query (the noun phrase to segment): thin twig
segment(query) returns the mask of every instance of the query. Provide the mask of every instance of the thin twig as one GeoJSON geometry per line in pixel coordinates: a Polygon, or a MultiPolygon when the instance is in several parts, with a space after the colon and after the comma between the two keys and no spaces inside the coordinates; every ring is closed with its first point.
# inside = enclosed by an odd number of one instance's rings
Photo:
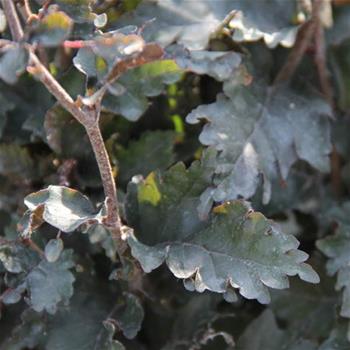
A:
{"type": "Polygon", "coordinates": [[[23,0],[24,7],[24,11],[27,18],[27,20],[31,18],[33,15],[33,13],[30,6],[29,1],[30,0],[23,0]]]}
{"type": "Polygon", "coordinates": [[[66,110],[72,114],[72,116],[76,118],[79,123],[84,124],[86,116],[82,110],[77,106],[72,98],[66,91],[58,82],[41,62],[33,51],[31,47],[28,47],[30,58],[29,60],[30,64],[27,68],[28,72],[32,74],[42,82],[48,90],[66,110]]]}
{"type": "Polygon", "coordinates": [[[114,234],[120,234],[120,229],[121,225],[118,210],[118,205],[116,187],[109,159],[99,127],[98,121],[99,113],[96,109],[88,109],[85,105],[79,106],[58,82],[41,62],[37,56],[30,49],[30,60],[31,66],[28,67],[29,72],[36,76],[45,86],[48,90],[67,111],[71,113],[76,120],[84,126],[89,137],[98,165],[106,198],[108,203],[106,224],[111,228],[115,229],[114,234]]]}
{"type": "Polygon", "coordinates": [[[334,110],[335,106],[334,102],[332,85],[330,81],[330,77],[327,66],[326,59],[326,51],[325,46],[324,31],[320,16],[316,20],[316,24],[314,37],[315,47],[315,57],[314,55],[315,63],[317,68],[320,85],[325,98],[330,105],[334,110]]]}
{"type": "Polygon", "coordinates": [[[23,37],[24,33],[23,32],[22,26],[19,19],[13,0],[2,0],[3,7],[6,18],[14,41],[20,41],[23,37]]]}
{"type": "Polygon", "coordinates": [[[295,44],[290,53],[285,63],[279,72],[274,81],[274,85],[276,85],[288,81],[293,75],[295,71],[299,65],[306,51],[310,44],[315,32],[318,15],[322,0],[315,0],[313,3],[311,19],[302,25],[298,32],[295,44]]]}
{"type": "Polygon", "coordinates": [[[111,176],[112,170],[107,151],[104,145],[104,143],[98,123],[93,126],[85,128],[90,140],[95,156],[98,161],[98,165],[104,188],[105,193],[107,198],[107,211],[108,213],[107,222],[106,222],[108,226],[115,226],[116,223],[119,230],[120,228],[120,219],[118,210],[118,206],[116,186],[113,176],[111,176]]]}
{"type": "Polygon", "coordinates": [[[39,255],[43,257],[45,255],[42,249],[30,238],[26,238],[22,240],[23,243],[28,246],[34,251],[38,253],[39,255]]]}
{"type": "Polygon", "coordinates": [[[330,157],[331,165],[331,179],[332,189],[335,196],[335,197],[339,198],[341,196],[343,189],[341,175],[341,163],[340,156],[334,144],[332,150],[330,157]]]}

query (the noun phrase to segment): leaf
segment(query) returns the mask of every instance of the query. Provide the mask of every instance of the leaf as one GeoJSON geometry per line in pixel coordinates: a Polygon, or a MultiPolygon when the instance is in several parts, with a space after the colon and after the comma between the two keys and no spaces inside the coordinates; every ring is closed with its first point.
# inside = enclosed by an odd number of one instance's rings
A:
{"type": "Polygon", "coordinates": [[[72,250],[67,250],[62,252],[61,256],[57,261],[53,262],[42,260],[36,268],[29,273],[26,279],[27,288],[30,294],[30,304],[36,312],[40,312],[44,310],[51,314],[56,313],[58,304],[60,303],[67,304],[73,293],[73,283],[75,279],[73,274],[68,270],[74,266],[72,259],[72,250]]]}
{"type": "Polygon", "coordinates": [[[57,46],[62,42],[69,37],[73,27],[73,22],[71,18],[63,12],[59,11],[55,12],[51,12],[40,21],[35,24],[31,31],[31,42],[48,47],[53,47],[57,46]]]}
{"type": "Polygon", "coordinates": [[[66,158],[79,158],[77,159],[87,158],[91,152],[91,147],[90,145],[84,129],[74,118],[59,105],[56,104],[46,112],[44,124],[47,142],[53,151],[66,158]],[[79,143],[75,141],[79,139],[79,143]]]}
{"type": "MultiPolygon", "coordinates": [[[[349,266],[350,260],[350,233],[349,226],[345,224],[341,224],[337,229],[335,234],[326,237],[316,242],[317,248],[328,257],[327,268],[328,274],[333,275],[337,274],[337,281],[335,287],[337,291],[342,291],[342,303],[340,313],[342,317],[350,318],[350,270],[349,266]]],[[[350,339],[350,331],[348,331],[348,339],[350,339]]]]}
{"type": "Polygon", "coordinates": [[[147,41],[155,40],[165,47],[176,42],[192,50],[202,50],[206,47],[211,37],[219,28],[226,16],[235,11],[240,11],[239,16],[231,22],[231,27],[235,29],[233,39],[239,41],[255,41],[263,38],[269,47],[274,47],[279,43],[290,48],[294,43],[297,27],[290,24],[296,9],[295,1],[275,0],[267,0],[258,2],[243,0],[223,0],[219,2],[215,0],[188,1],[184,0],[163,0],[161,1],[143,1],[132,14],[128,14],[118,23],[121,25],[126,24],[134,24],[140,26],[144,23],[153,19],[155,20],[148,24],[144,31],[144,35],[147,41]]]}
{"type": "Polygon", "coordinates": [[[14,144],[0,144],[0,174],[16,179],[28,181],[36,178],[38,174],[38,170],[36,167],[36,165],[27,148],[14,144]]]}
{"type": "Polygon", "coordinates": [[[101,213],[96,211],[89,199],[77,191],[63,186],[52,186],[52,185],[47,188],[31,194],[26,197],[24,201],[25,204],[28,208],[30,213],[37,215],[44,221],[64,232],[71,232],[73,231],[83,224],[100,222],[103,217],[101,213]]]}
{"type": "Polygon", "coordinates": [[[292,334],[300,338],[316,339],[321,338],[328,334],[335,324],[336,318],[336,308],[339,300],[334,291],[334,279],[327,276],[324,266],[322,265],[323,261],[319,258],[313,258],[311,261],[319,274],[321,282],[317,285],[306,284],[299,280],[295,279],[291,280],[291,285],[289,289],[272,293],[272,300],[271,307],[277,317],[285,323],[292,334]]]}
{"type": "Polygon", "coordinates": [[[50,262],[44,259],[40,259],[37,253],[13,241],[13,242],[0,246],[0,259],[7,271],[13,274],[19,274],[15,280],[15,285],[9,287],[15,289],[21,294],[26,290],[28,294],[27,302],[36,312],[46,311],[51,314],[56,313],[58,304],[62,303],[66,305],[73,294],[73,283],[75,279],[73,274],[68,270],[74,266],[72,259],[72,250],[67,250],[62,253],[60,258],[55,262],[50,262]]]}
{"type": "Polygon", "coordinates": [[[245,41],[250,42],[262,39],[269,48],[274,48],[279,44],[287,48],[293,47],[296,37],[298,26],[292,24],[292,18],[296,15],[297,5],[295,1],[275,0],[261,0],[257,2],[253,0],[238,1],[235,10],[239,10],[233,17],[228,26],[233,29],[232,37],[234,41],[240,42],[245,41]]]}
{"type": "Polygon", "coordinates": [[[15,327],[10,337],[5,341],[4,346],[0,347],[1,350],[21,350],[27,348],[31,349],[40,344],[44,336],[45,330],[45,326],[41,319],[41,315],[28,309],[22,313],[21,318],[21,323],[15,327]]]}
{"type": "Polygon", "coordinates": [[[210,333],[208,341],[220,336],[227,344],[232,346],[234,344],[232,336],[225,332],[217,330],[213,323],[228,316],[224,312],[220,313],[216,310],[218,299],[207,293],[193,297],[189,301],[176,311],[176,315],[172,327],[170,336],[166,344],[162,349],[163,350],[185,349],[194,348],[205,345],[207,335],[210,333]]]}
{"type": "MultiPolygon", "coordinates": [[[[129,70],[118,79],[118,87],[121,92],[117,93],[110,89],[110,93],[104,98],[103,105],[107,110],[116,114],[120,114],[130,121],[137,121],[148,108],[149,104],[147,97],[152,97],[157,96],[163,92],[165,86],[177,82],[181,76],[181,70],[173,60],[164,60],[145,64],[137,68],[129,70]]],[[[111,87],[114,88],[115,84],[111,87]]]]}
{"type": "Polygon", "coordinates": [[[93,5],[93,0],[56,0],[53,2],[57,3],[60,9],[65,12],[76,22],[81,23],[90,21],[92,18],[92,10],[91,6],[93,5]]]}
{"type": "Polygon", "coordinates": [[[164,174],[152,172],[145,180],[135,179],[129,184],[126,205],[127,222],[135,229],[135,236],[130,234],[128,241],[131,247],[133,256],[139,260],[143,269],[148,273],[165,261],[173,274],[178,278],[185,279],[185,287],[202,292],[206,289],[220,293],[224,293],[232,287],[236,289],[247,299],[256,299],[262,303],[268,303],[270,299],[267,287],[281,289],[289,287],[287,276],[299,275],[302,279],[314,283],[320,282],[318,276],[309,265],[302,263],[308,258],[307,254],[296,249],[299,244],[295,237],[280,232],[277,227],[260,213],[252,211],[248,205],[242,201],[227,202],[214,208],[206,220],[200,220],[197,209],[200,201],[199,196],[207,186],[210,177],[197,161],[187,171],[181,162],[164,174]]]}
{"type": "Polygon", "coordinates": [[[15,244],[10,243],[6,244],[0,244],[0,260],[5,268],[8,272],[16,274],[24,272],[29,271],[35,267],[40,261],[38,255],[34,252],[30,250],[25,248],[22,244],[15,244]]]}
{"type": "Polygon", "coordinates": [[[56,262],[59,258],[62,252],[64,247],[63,245],[63,241],[59,238],[55,239],[52,239],[46,244],[45,249],[45,257],[48,262],[56,262]]]}
{"type": "Polygon", "coordinates": [[[234,52],[208,51],[194,51],[182,52],[178,50],[180,52],[174,52],[176,62],[181,68],[194,73],[201,75],[206,74],[218,80],[219,81],[223,81],[234,75],[235,71],[239,66],[241,62],[241,56],[234,52]]]}
{"type": "Polygon", "coordinates": [[[124,294],[124,299],[122,303],[121,303],[116,311],[116,319],[118,326],[123,332],[124,336],[129,339],[134,338],[140,330],[141,328],[142,321],[144,317],[144,312],[141,304],[137,297],[130,293],[124,294]]]}
{"type": "Polygon", "coordinates": [[[88,228],[87,233],[89,236],[90,243],[95,244],[100,243],[104,250],[105,250],[105,254],[113,261],[117,260],[116,259],[116,255],[117,249],[116,243],[113,239],[112,235],[109,230],[102,225],[98,224],[93,224],[88,228]]]}
{"type": "Polygon", "coordinates": [[[93,350],[97,349],[106,350],[123,349],[120,343],[111,339],[115,330],[114,325],[119,323],[118,319],[119,315],[113,310],[113,306],[116,306],[116,310],[122,310],[118,307],[123,307],[123,302],[129,303],[126,309],[131,312],[128,316],[121,314],[124,322],[122,330],[128,335],[134,336],[137,332],[136,327],[138,330],[143,319],[139,319],[141,310],[131,308],[137,307],[133,300],[126,296],[127,299],[121,298],[118,300],[109,293],[108,288],[101,289],[91,286],[84,290],[80,288],[73,298],[70,310],[63,310],[56,315],[50,322],[48,328],[48,339],[46,345],[46,349],[51,350],[69,350],[73,349],[86,350],[93,350]],[[117,319],[113,320],[116,315],[117,319]]]}
{"type": "Polygon", "coordinates": [[[278,350],[282,349],[289,350],[315,350],[317,349],[316,345],[306,340],[299,340],[291,338],[286,332],[279,329],[273,314],[268,308],[255,320],[246,328],[243,334],[239,339],[236,345],[237,350],[263,350],[267,349],[272,350],[278,350]]]}
{"type": "MultiPolygon", "coordinates": [[[[19,350],[25,347],[33,348],[36,347],[51,350],[70,350],[74,349],[85,350],[123,350],[125,349],[121,343],[113,338],[116,331],[115,320],[111,318],[114,314],[111,309],[115,305],[119,305],[112,296],[107,285],[101,285],[90,279],[82,284],[78,280],[78,287],[72,299],[70,308],[60,308],[55,315],[45,315],[26,309],[22,315],[22,322],[15,328],[11,338],[4,343],[4,347],[0,347],[1,350],[19,350]]],[[[131,317],[131,321],[136,322],[131,317]]]]}
{"type": "Polygon", "coordinates": [[[175,133],[171,131],[149,131],[142,134],[142,136],[136,141],[130,141],[127,148],[116,145],[111,152],[112,159],[118,167],[118,179],[121,184],[124,185],[135,175],[141,175],[145,176],[155,169],[165,169],[174,162],[174,154],[173,150],[175,142],[175,133]]]}
{"type": "Polygon", "coordinates": [[[0,78],[8,84],[14,84],[17,82],[18,78],[25,70],[27,65],[28,57],[28,52],[22,47],[16,46],[8,49],[1,55],[0,60],[0,78]]]}
{"type": "Polygon", "coordinates": [[[330,127],[327,115],[331,113],[328,105],[321,99],[313,95],[302,96],[289,89],[279,88],[275,95],[269,96],[269,91],[267,87],[255,85],[251,89],[241,86],[232,86],[232,82],[226,82],[224,89],[229,97],[219,94],[215,103],[199,106],[188,115],[186,119],[188,123],[195,124],[202,120],[209,122],[204,127],[199,138],[202,144],[214,147],[219,153],[217,159],[214,182],[217,188],[213,192],[214,201],[230,200],[240,197],[249,198],[254,194],[259,183],[258,175],[262,173],[264,181],[264,189],[263,202],[267,203],[271,196],[271,181],[279,176],[283,179],[287,178],[291,166],[299,159],[305,160],[320,171],[325,172],[329,171],[329,161],[328,156],[331,151],[330,134],[330,127]]]}
{"type": "Polygon", "coordinates": [[[349,342],[347,338],[346,337],[346,328],[344,324],[340,323],[333,330],[327,340],[324,341],[321,345],[318,350],[347,350],[349,347],[349,342]]]}
{"type": "Polygon", "coordinates": [[[350,7],[343,7],[338,9],[334,9],[334,23],[331,29],[326,32],[326,36],[328,45],[340,45],[349,38],[350,22],[349,23],[350,15],[350,7]]]}

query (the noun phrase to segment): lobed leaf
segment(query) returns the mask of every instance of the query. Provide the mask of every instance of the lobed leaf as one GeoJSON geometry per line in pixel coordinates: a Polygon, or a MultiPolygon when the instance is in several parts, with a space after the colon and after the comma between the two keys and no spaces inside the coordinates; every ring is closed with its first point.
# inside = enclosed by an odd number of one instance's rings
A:
{"type": "Polygon", "coordinates": [[[171,131],[147,131],[136,141],[130,141],[130,142],[127,148],[116,145],[111,151],[112,161],[118,166],[118,179],[121,184],[126,184],[135,175],[141,175],[145,176],[155,169],[165,169],[174,162],[174,155],[173,150],[175,142],[175,133],[171,131]]]}
{"type": "Polygon", "coordinates": [[[266,86],[254,86],[249,88],[227,81],[224,86],[224,90],[229,97],[220,93],[213,104],[199,106],[188,115],[186,119],[190,124],[195,124],[203,120],[207,121],[199,137],[200,141],[205,145],[213,147],[218,151],[217,163],[214,175],[214,183],[216,187],[212,194],[215,201],[229,200],[241,197],[249,198],[254,194],[259,183],[259,174],[263,174],[264,184],[264,203],[269,202],[271,195],[271,181],[280,176],[285,180],[288,175],[291,166],[299,159],[305,160],[320,171],[325,172],[329,170],[329,161],[328,156],[331,151],[330,134],[330,127],[327,115],[331,113],[328,105],[321,99],[314,95],[310,95],[306,98],[288,89],[279,88],[275,94],[271,94],[266,86]]]}
{"type": "Polygon", "coordinates": [[[247,327],[243,334],[239,339],[236,346],[237,350],[262,350],[266,349],[273,350],[278,350],[282,349],[291,350],[316,350],[317,348],[315,344],[307,340],[299,339],[294,339],[283,330],[279,329],[273,314],[271,310],[267,309],[247,327]]]}
{"type": "Polygon", "coordinates": [[[219,293],[228,293],[232,288],[237,289],[247,299],[257,299],[262,303],[268,303],[270,299],[268,287],[280,289],[289,287],[287,276],[299,275],[303,280],[314,283],[319,283],[319,277],[311,267],[304,262],[309,255],[297,249],[299,244],[295,237],[283,233],[260,213],[252,211],[250,207],[242,201],[227,202],[214,208],[206,220],[201,220],[197,210],[200,200],[199,196],[207,186],[210,177],[199,163],[195,163],[187,170],[180,162],[165,173],[151,173],[145,180],[135,179],[129,184],[126,205],[127,222],[135,229],[135,236],[131,234],[128,240],[134,257],[138,259],[146,272],[150,272],[165,261],[173,274],[178,278],[184,279],[185,288],[202,292],[207,289],[219,293]]]}
{"type": "Polygon", "coordinates": [[[46,311],[51,314],[55,314],[59,304],[67,304],[73,293],[73,282],[76,280],[70,270],[74,265],[72,258],[72,250],[63,251],[59,259],[54,262],[51,262],[45,259],[40,259],[37,253],[26,248],[20,244],[13,242],[0,246],[0,260],[8,272],[18,276],[14,279],[15,284],[9,286],[19,295],[13,300],[7,300],[10,304],[18,302],[21,294],[25,291],[28,293],[27,302],[36,312],[46,311]]]}
{"type": "Polygon", "coordinates": [[[184,0],[170,0],[152,1],[148,0],[141,3],[131,14],[127,14],[118,24],[130,23],[140,26],[144,23],[153,19],[155,20],[145,28],[144,33],[146,40],[155,40],[165,47],[176,42],[192,50],[201,50],[206,48],[211,37],[215,35],[225,18],[230,14],[234,15],[230,25],[233,30],[233,39],[237,41],[255,41],[263,38],[266,44],[272,48],[280,43],[284,46],[291,47],[294,43],[297,30],[297,26],[291,24],[293,17],[296,13],[296,3],[292,0],[267,0],[256,2],[252,0],[223,0],[219,2],[215,0],[188,1],[184,0]]]}

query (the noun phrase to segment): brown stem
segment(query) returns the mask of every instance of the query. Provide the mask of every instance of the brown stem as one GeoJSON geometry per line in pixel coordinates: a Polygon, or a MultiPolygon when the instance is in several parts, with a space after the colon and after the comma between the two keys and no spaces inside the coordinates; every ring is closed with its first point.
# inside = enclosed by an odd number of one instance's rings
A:
{"type": "Polygon", "coordinates": [[[316,21],[315,34],[314,41],[315,39],[315,63],[317,68],[319,80],[320,81],[321,89],[327,101],[334,110],[336,104],[334,103],[332,86],[330,79],[329,73],[327,68],[326,55],[325,43],[324,34],[324,30],[319,15],[316,21]]]}
{"type": "Polygon", "coordinates": [[[89,137],[99,168],[101,177],[108,206],[107,211],[107,222],[108,226],[113,227],[120,231],[120,220],[118,212],[118,205],[116,192],[116,188],[109,159],[98,124],[98,112],[94,109],[90,109],[82,107],[75,103],[71,97],[66,91],[58,82],[41,62],[37,56],[30,50],[30,61],[32,66],[28,67],[30,72],[36,76],[46,87],[50,92],[66,110],[70,112],[85,128],[89,137]]]}
{"type": "Polygon", "coordinates": [[[59,103],[69,112],[82,124],[84,124],[84,120],[86,117],[83,111],[77,106],[72,98],[66,91],[58,82],[52,75],[48,70],[42,63],[30,47],[29,46],[30,58],[30,66],[27,67],[27,70],[41,81],[52,95],[56,98],[59,103]]]}
{"type": "Polygon", "coordinates": [[[343,188],[342,186],[341,171],[341,163],[340,156],[334,144],[332,150],[330,157],[331,163],[331,180],[332,188],[334,195],[338,198],[341,196],[343,188]]]}
{"type": "Polygon", "coordinates": [[[42,249],[30,238],[26,238],[22,240],[23,243],[29,247],[34,251],[38,253],[40,256],[44,256],[45,255],[42,249]]]}
{"type": "Polygon", "coordinates": [[[322,0],[315,0],[313,3],[311,19],[303,25],[298,32],[295,44],[290,53],[285,63],[274,80],[274,84],[282,83],[288,81],[292,76],[299,65],[306,51],[310,44],[315,32],[318,15],[322,0]]]}
{"type": "Polygon", "coordinates": [[[107,151],[104,144],[100,129],[98,123],[90,127],[86,127],[86,131],[89,137],[98,165],[104,189],[107,199],[108,214],[107,221],[107,225],[111,226],[115,226],[116,223],[120,230],[120,220],[118,211],[118,207],[117,194],[115,182],[113,176],[109,158],[107,151]]]}
{"type": "Polygon", "coordinates": [[[20,41],[23,37],[24,33],[18,16],[16,10],[13,0],[2,0],[3,7],[6,18],[14,41],[20,41]]]}

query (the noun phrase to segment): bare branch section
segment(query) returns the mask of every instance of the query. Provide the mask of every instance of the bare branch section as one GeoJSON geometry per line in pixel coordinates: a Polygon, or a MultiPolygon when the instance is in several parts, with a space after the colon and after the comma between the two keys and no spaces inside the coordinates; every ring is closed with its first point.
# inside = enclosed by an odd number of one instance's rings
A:
{"type": "Polygon", "coordinates": [[[13,0],[2,0],[2,3],[5,15],[14,41],[20,41],[23,37],[24,33],[21,25],[20,20],[16,11],[15,5],[13,0]]]}
{"type": "Polygon", "coordinates": [[[27,70],[42,82],[48,90],[66,110],[70,112],[81,124],[85,123],[84,119],[86,118],[83,111],[76,105],[74,101],[71,97],[66,91],[57,81],[47,69],[41,62],[34,52],[29,48],[30,53],[30,57],[29,61],[30,65],[28,66],[27,70]]]}
{"type": "Polygon", "coordinates": [[[334,109],[335,105],[333,95],[333,91],[327,66],[326,56],[325,39],[323,24],[321,20],[321,14],[322,6],[319,10],[319,13],[316,19],[316,23],[314,39],[315,47],[315,63],[317,68],[320,85],[323,93],[327,101],[332,107],[334,109]]]}
{"type": "Polygon", "coordinates": [[[87,133],[91,142],[92,146],[95,156],[98,161],[98,165],[104,188],[105,193],[107,198],[107,209],[108,215],[106,224],[109,226],[116,226],[119,230],[121,225],[118,207],[117,194],[115,182],[112,175],[112,171],[108,154],[106,149],[104,143],[100,130],[99,125],[95,124],[94,126],[86,128],[87,133]]]}
{"type": "Polygon", "coordinates": [[[311,42],[314,37],[317,25],[320,8],[322,4],[322,0],[314,0],[312,10],[312,15],[310,20],[302,25],[298,33],[297,38],[295,44],[290,53],[285,63],[279,72],[277,76],[274,81],[275,85],[288,81],[292,77],[300,63],[305,53],[311,42]]]}

